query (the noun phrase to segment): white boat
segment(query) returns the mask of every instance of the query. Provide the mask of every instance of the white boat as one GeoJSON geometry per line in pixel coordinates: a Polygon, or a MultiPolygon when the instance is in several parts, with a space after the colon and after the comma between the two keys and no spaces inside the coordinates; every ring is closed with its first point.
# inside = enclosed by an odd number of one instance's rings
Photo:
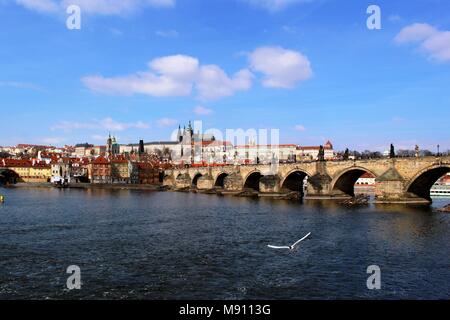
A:
{"type": "Polygon", "coordinates": [[[69,186],[70,182],[70,178],[57,176],[52,176],[51,181],[55,187],[62,188],[66,188],[69,186]]]}
{"type": "Polygon", "coordinates": [[[430,193],[431,197],[450,197],[450,185],[434,185],[432,188],[430,193]]]}

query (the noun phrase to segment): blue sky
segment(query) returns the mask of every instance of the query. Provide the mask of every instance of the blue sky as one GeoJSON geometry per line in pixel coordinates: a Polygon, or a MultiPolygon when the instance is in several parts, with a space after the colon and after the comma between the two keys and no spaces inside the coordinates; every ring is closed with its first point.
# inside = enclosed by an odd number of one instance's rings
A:
{"type": "Polygon", "coordinates": [[[0,108],[2,119],[1,145],[32,143],[61,145],[82,142],[101,144],[110,131],[116,135],[121,143],[169,139],[174,129],[190,120],[202,120],[204,128],[230,129],[279,128],[282,142],[316,146],[331,138],[337,148],[385,150],[392,141],[399,148],[414,148],[415,143],[435,151],[437,143],[444,149],[450,148],[450,133],[448,122],[450,115],[450,2],[442,0],[395,1],[289,0],[127,0],[69,1],[81,6],[81,30],[66,29],[66,0],[0,0],[0,108]],[[382,30],[368,30],[366,7],[376,3],[381,9],[382,30]]]}

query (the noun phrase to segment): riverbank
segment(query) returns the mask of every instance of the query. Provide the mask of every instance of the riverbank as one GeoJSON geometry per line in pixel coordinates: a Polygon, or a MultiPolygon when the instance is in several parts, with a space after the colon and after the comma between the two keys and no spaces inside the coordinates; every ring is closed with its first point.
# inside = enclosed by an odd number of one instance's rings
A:
{"type": "MultiPolygon", "coordinates": [[[[374,194],[370,192],[364,193],[360,193],[354,198],[348,196],[336,197],[313,197],[303,196],[300,192],[277,193],[261,193],[253,190],[235,191],[227,191],[223,189],[201,190],[192,188],[176,189],[160,185],[121,184],[101,184],[79,183],[69,184],[68,189],[101,190],[126,190],[145,191],[164,192],[187,193],[195,193],[222,196],[228,196],[242,198],[270,198],[276,200],[307,201],[335,201],[344,205],[351,206],[357,206],[373,204],[389,204],[430,205],[430,202],[420,201],[399,201],[394,203],[390,202],[377,201],[374,194]],[[364,199],[364,201],[359,200],[364,199]]],[[[50,183],[18,183],[13,185],[3,186],[10,189],[20,188],[21,189],[31,188],[56,189],[57,187],[50,183]]],[[[448,206],[437,210],[441,212],[450,213],[450,207],[448,206]]]]}
{"type": "MultiPolygon", "coordinates": [[[[167,190],[162,186],[158,185],[143,185],[135,184],[137,185],[129,184],[101,184],[79,183],[74,183],[76,184],[71,184],[66,188],[71,189],[95,189],[118,190],[136,190],[159,191],[163,191],[167,190]]],[[[17,184],[6,186],[6,188],[57,188],[53,184],[49,183],[17,183],[17,184]]]]}

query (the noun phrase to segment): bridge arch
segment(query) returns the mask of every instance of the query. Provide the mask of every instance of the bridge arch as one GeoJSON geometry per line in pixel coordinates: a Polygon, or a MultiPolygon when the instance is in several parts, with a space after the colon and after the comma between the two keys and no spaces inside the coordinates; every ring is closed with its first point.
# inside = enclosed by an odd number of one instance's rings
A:
{"type": "Polygon", "coordinates": [[[14,184],[20,181],[20,175],[15,172],[14,170],[8,169],[0,169],[0,184],[14,184]]]}
{"type": "Polygon", "coordinates": [[[204,175],[199,172],[197,172],[194,176],[192,180],[192,186],[196,188],[197,186],[198,180],[204,175]]]}
{"type": "Polygon", "coordinates": [[[351,196],[355,196],[355,191],[354,187],[359,178],[365,174],[365,173],[369,173],[375,177],[378,176],[374,172],[366,168],[362,167],[352,167],[342,171],[336,175],[333,179],[331,183],[331,192],[334,194],[342,194],[351,196]]]}
{"type": "Polygon", "coordinates": [[[215,180],[215,185],[213,186],[220,188],[224,188],[225,186],[225,178],[229,176],[229,174],[225,172],[223,172],[218,174],[216,179],[215,180]]]}
{"type": "Polygon", "coordinates": [[[181,179],[185,174],[181,173],[179,173],[176,177],[177,180],[181,179]]]}
{"type": "Polygon", "coordinates": [[[285,191],[289,190],[290,191],[294,191],[303,193],[304,185],[304,181],[306,178],[311,176],[309,173],[304,170],[299,169],[295,169],[286,174],[286,175],[283,179],[280,184],[281,188],[281,190],[285,191]]]}
{"type": "Polygon", "coordinates": [[[422,170],[415,176],[410,180],[406,187],[407,192],[424,199],[431,201],[430,191],[433,185],[442,177],[446,174],[450,172],[450,165],[435,165],[430,167],[429,167],[422,170]]]}
{"type": "Polygon", "coordinates": [[[244,180],[244,189],[252,189],[256,191],[260,191],[260,185],[259,187],[260,180],[262,176],[261,172],[257,170],[256,170],[249,173],[244,180]]]}

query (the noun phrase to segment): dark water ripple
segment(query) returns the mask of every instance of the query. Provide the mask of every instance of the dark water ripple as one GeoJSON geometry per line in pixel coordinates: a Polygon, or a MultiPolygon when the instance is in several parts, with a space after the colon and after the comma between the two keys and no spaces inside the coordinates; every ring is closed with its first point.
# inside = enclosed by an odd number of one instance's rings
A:
{"type": "MultiPolygon", "coordinates": [[[[178,193],[159,193],[132,191],[17,189],[1,189],[1,193],[6,195],[7,202],[0,206],[0,299],[367,299],[450,299],[450,215],[435,213],[433,207],[377,206],[347,208],[331,202],[301,204],[291,202],[247,199],[178,193]],[[65,287],[67,276],[65,269],[71,265],[79,265],[82,271],[82,291],[68,291],[65,287]],[[366,288],[367,267],[374,264],[380,266],[382,271],[382,290],[372,292],[366,288]],[[279,252],[268,249],[266,244],[288,244],[312,231],[312,237],[295,252],[279,252]]],[[[442,201],[434,204],[438,207],[446,204],[442,201]]]]}

